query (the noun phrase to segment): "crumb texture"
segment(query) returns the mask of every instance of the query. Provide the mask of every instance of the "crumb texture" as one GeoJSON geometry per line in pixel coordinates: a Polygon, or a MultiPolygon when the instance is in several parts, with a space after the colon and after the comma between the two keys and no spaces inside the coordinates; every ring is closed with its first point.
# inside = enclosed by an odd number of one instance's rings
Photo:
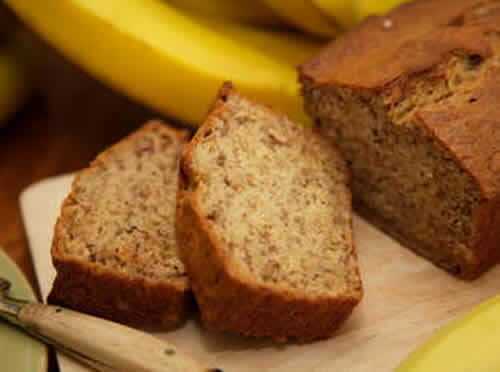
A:
{"type": "Polygon", "coordinates": [[[197,190],[205,217],[223,244],[224,253],[230,260],[230,264],[240,272],[255,279],[260,284],[312,295],[359,294],[360,282],[353,246],[351,227],[351,200],[344,163],[332,145],[315,133],[297,126],[286,119],[237,95],[230,95],[223,109],[211,115],[203,130],[196,137],[197,142],[192,154],[192,187],[197,190]]]}
{"type": "Polygon", "coordinates": [[[61,220],[62,226],[59,247],[63,255],[75,257],[107,269],[125,274],[132,278],[146,278],[156,280],[185,277],[184,266],[178,257],[174,227],[178,161],[182,140],[171,131],[163,128],[161,124],[150,124],[127,139],[109,149],[98,157],[89,168],[80,173],[73,185],[73,190],[63,209],[61,220]]]}

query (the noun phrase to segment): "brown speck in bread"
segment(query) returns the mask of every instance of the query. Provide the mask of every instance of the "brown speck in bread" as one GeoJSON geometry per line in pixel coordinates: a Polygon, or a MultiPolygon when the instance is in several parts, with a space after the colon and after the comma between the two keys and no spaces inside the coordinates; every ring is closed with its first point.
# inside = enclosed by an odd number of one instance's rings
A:
{"type": "Polygon", "coordinates": [[[263,106],[244,98],[226,86],[210,114],[182,155],[181,164],[184,180],[190,187],[179,191],[178,200],[177,231],[181,257],[186,266],[205,326],[211,329],[230,331],[257,337],[268,337],[278,341],[293,339],[303,341],[329,337],[348,316],[363,296],[351,228],[351,199],[348,184],[349,177],[343,160],[329,140],[309,129],[305,129],[263,106]],[[307,188],[303,188],[305,168],[309,169],[307,177],[312,180],[307,188]],[[217,163],[221,151],[226,159],[223,168],[217,163]],[[213,210],[217,210],[217,220],[207,218],[213,210]],[[218,153],[210,152],[211,147],[217,147],[218,153]],[[236,182],[242,186],[236,189],[232,185],[236,182]],[[275,145],[269,146],[270,135],[275,145]],[[212,133],[206,140],[205,132],[212,133]]]}
{"type": "Polygon", "coordinates": [[[158,328],[169,328],[176,325],[185,317],[191,300],[188,282],[184,267],[177,254],[174,226],[178,172],[178,154],[187,139],[187,133],[173,129],[160,122],[152,122],[104,152],[87,168],[79,173],[73,183],[72,190],[64,203],[56,226],[51,255],[58,273],[49,298],[51,302],[123,323],[158,328]]]}
{"type": "Polygon", "coordinates": [[[176,354],[176,351],[173,349],[168,348],[164,350],[164,353],[169,356],[172,356],[176,354]]]}
{"type": "Polygon", "coordinates": [[[217,165],[222,167],[222,165],[223,167],[226,159],[226,157],[224,153],[220,153],[218,157],[217,158],[217,165]]]}
{"type": "Polygon", "coordinates": [[[500,259],[500,173],[495,165],[495,155],[500,148],[500,2],[494,0],[420,0],[402,6],[387,15],[398,27],[380,31],[380,22],[384,22],[385,17],[372,17],[328,47],[313,61],[300,68],[306,109],[314,119],[322,133],[338,145],[352,170],[354,205],[362,214],[420,254],[453,273],[467,279],[475,278],[500,259]]]}

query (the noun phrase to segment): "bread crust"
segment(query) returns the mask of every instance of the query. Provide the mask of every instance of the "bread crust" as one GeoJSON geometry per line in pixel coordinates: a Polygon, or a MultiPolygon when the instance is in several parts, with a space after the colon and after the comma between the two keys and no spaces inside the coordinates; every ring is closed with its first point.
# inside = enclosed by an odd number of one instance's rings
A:
{"type": "MultiPolygon", "coordinates": [[[[407,78],[421,76],[450,58],[451,54],[457,52],[478,56],[484,61],[498,55],[498,49],[494,47],[490,38],[491,32],[500,32],[500,2],[493,0],[420,0],[401,6],[384,17],[370,17],[356,29],[328,47],[316,58],[300,67],[300,78],[303,84],[306,100],[312,100],[312,90],[330,86],[343,87],[372,94],[381,94],[387,90],[404,91],[404,85],[407,78]]],[[[473,257],[463,261],[463,266],[454,273],[465,279],[473,279],[500,260],[500,226],[499,222],[500,166],[500,68],[494,64],[471,94],[474,100],[460,104],[443,104],[415,112],[415,118],[423,133],[434,140],[471,178],[480,192],[479,206],[473,215],[474,235],[468,243],[473,252],[473,257]]],[[[371,219],[395,236],[399,235],[393,226],[387,226],[370,212],[371,219]]],[[[409,247],[421,254],[418,242],[410,242],[409,247]]]]}
{"type": "MultiPolygon", "coordinates": [[[[301,342],[306,342],[331,336],[349,315],[362,298],[361,280],[353,295],[333,297],[317,297],[302,295],[267,285],[263,285],[241,273],[231,266],[228,258],[224,254],[224,245],[211,228],[210,223],[202,213],[198,200],[199,195],[196,189],[191,189],[194,174],[192,166],[192,154],[199,141],[206,132],[212,129],[208,118],[191,143],[186,146],[181,161],[176,226],[177,239],[180,249],[180,255],[188,272],[204,325],[211,330],[236,332],[247,336],[268,337],[279,343],[291,339],[301,342]]],[[[235,94],[227,83],[222,89],[210,115],[217,115],[218,110],[224,110],[224,102],[229,94],[235,94]]]]}
{"type": "MultiPolygon", "coordinates": [[[[61,246],[65,220],[65,208],[74,203],[75,191],[72,187],[72,190],[65,200],[61,209],[61,214],[56,224],[51,252],[53,263],[57,271],[57,275],[48,299],[49,303],[59,305],[122,323],[144,328],[169,329],[179,325],[186,317],[193,305],[193,301],[187,277],[177,278],[169,282],[153,280],[148,278],[132,277],[91,262],[64,254],[61,246]]],[[[143,131],[150,131],[159,128],[177,137],[181,143],[188,139],[188,132],[171,128],[158,121],[152,121],[122,141],[100,154],[90,167],[80,172],[76,177],[80,177],[99,162],[106,161],[111,151],[115,151],[128,141],[133,141],[135,136],[140,136],[143,131]]]]}
{"type": "Polygon", "coordinates": [[[492,55],[493,51],[489,42],[485,36],[485,31],[499,31],[500,25],[495,17],[488,18],[483,22],[464,26],[464,16],[484,0],[420,0],[403,4],[385,16],[370,16],[352,31],[331,42],[317,57],[299,67],[301,78],[309,80],[318,85],[328,85],[332,84],[360,89],[380,89],[404,75],[414,74],[427,70],[440,62],[453,51],[461,50],[487,58],[492,55]]]}

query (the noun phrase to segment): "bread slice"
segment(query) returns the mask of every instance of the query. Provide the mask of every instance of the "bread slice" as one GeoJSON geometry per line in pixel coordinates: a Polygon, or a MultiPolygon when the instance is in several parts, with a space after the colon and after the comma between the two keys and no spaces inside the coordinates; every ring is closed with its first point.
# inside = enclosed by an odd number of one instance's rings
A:
{"type": "Polygon", "coordinates": [[[227,83],[222,89],[214,107],[190,144],[186,147],[181,160],[181,178],[178,198],[177,233],[181,257],[186,266],[204,324],[210,329],[231,331],[251,336],[268,337],[278,341],[289,339],[304,341],[328,337],[351,312],[363,295],[352,233],[351,197],[348,185],[348,175],[343,161],[333,146],[317,134],[292,123],[287,118],[241,96],[227,83]]]}
{"type": "Polygon", "coordinates": [[[188,137],[188,133],[171,128],[159,122],[151,122],[139,130],[101,154],[90,166],[79,173],[73,183],[71,192],[64,202],[55,230],[52,251],[53,263],[58,273],[48,301],[119,322],[145,327],[169,328],[178,324],[185,316],[191,299],[188,281],[183,265],[178,256],[174,227],[176,196],[178,177],[178,160],[181,149],[188,137]]]}
{"type": "Polygon", "coordinates": [[[406,4],[383,17],[372,17],[325,49],[319,56],[300,68],[307,110],[319,125],[321,132],[335,141],[352,168],[354,205],[365,216],[421,255],[462,278],[473,279],[500,260],[500,104],[500,2],[475,0],[421,0],[406,4]]]}

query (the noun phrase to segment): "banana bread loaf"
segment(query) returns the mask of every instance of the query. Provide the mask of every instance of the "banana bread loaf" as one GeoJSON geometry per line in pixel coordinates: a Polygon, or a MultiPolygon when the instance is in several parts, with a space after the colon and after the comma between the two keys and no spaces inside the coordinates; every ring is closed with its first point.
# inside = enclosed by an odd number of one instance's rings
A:
{"type": "Polygon", "coordinates": [[[345,156],[353,172],[353,194],[355,207],[363,214],[414,250],[440,266],[461,277],[472,280],[498,261],[500,256],[500,0],[421,0],[401,6],[386,16],[369,18],[356,29],[328,46],[320,55],[299,69],[307,109],[325,136],[332,137],[345,156]]]}
{"type": "Polygon", "coordinates": [[[144,327],[169,328],[178,324],[186,315],[191,299],[188,281],[183,265],[177,254],[174,223],[178,177],[178,160],[181,149],[187,138],[187,132],[175,130],[159,122],[151,122],[130,136],[99,155],[90,167],[80,172],[73,183],[71,192],[64,202],[55,230],[52,251],[53,262],[57,271],[57,276],[48,301],[116,321],[144,327]]]}
{"type": "Polygon", "coordinates": [[[351,199],[346,168],[343,160],[329,141],[318,134],[294,124],[284,117],[237,94],[229,85],[225,85],[212,111],[184,152],[181,161],[180,191],[178,197],[177,232],[180,254],[186,266],[203,321],[208,328],[279,340],[293,339],[304,341],[330,336],[361,299],[362,291],[351,227],[351,199]]]}

